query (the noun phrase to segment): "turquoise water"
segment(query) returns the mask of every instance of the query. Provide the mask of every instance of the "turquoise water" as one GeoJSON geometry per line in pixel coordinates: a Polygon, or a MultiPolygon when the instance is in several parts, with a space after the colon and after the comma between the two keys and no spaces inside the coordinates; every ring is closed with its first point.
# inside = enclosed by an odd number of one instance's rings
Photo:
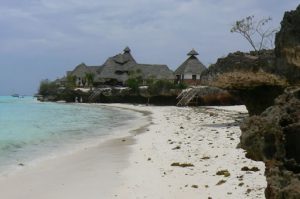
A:
{"type": "Polygon", "coordinates": [[[21,98],[5,97],[0,97],[0,168],[27,162],[47,154],[55,153],[55,151],[64,147],[72,147],[85,141],[91,139],[100,138],[111,133],[117,129],[119,129],[138,117],[137,113],[130,111],[102,107],[89,105],[49,103],[41,103],[30,97],[21,98]]]}

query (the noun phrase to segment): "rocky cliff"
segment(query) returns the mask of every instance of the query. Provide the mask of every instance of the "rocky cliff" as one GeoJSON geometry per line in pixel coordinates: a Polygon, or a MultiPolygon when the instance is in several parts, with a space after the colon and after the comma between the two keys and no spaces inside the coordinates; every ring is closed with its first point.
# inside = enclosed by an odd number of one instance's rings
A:
{"type": "Polygon", "coordinates": [[[276,72],[285,76],[289,78],[287,79],[293,84],[300,84],[300,26],[300,4],[297,9],[293,11],[287,12],[284,15],[284,17],[281,23],[281,30],[277,33],[276,38],[275,44],[276,48],[275,47],[276,61],[276,72]]]}
{"type": "Polygon", "coordinates": [[[251,52],[247,53],[241,52],[230,53],[225,57],[218,59],[216,63],[212,65],[206,70],[201,74],[201,82],[204,84],[209,84],[215,82],[218,77],[224,74],[234,72],[253,72],[264,71],[268,72],[274,70],[275,60],[275,55],[273,50],[263,50],[259,52],[251,52]]]}
{"type": "Polygon", "coordinates": [[[286,88],[284,93],[275,99],[274,105],[266,109],[262,114],[250,117],[241,126],[242,133],[240,146],[246,150],[247,157],[258,161],[264,161],[266,166],[265,174],[267,178],[268,187],[265,191],[265,195],[267,199],[296,199],[300,198],[300,111],[300,20],[300,6],[294,11],[286,12],[281,23],[281,29],[276,36],[275,62],[276,64],[273,68],[273,73],[285,78],[293,87],[286,88]]]}
{"type": "Polygon", "coordinates": [[[300,198],[300,115],[300,88],[293,88],[286,89],[284,94],[278,97],[275,101],[275,105],[267,109],[259,116],[253,116],[247,119],[241,126],[242,133],[240,146],[247,151],[246,157],[259,161],[264,161],[266,165],[266,170],[265,174],[267,178],[268,186],[265,192],[266,198],[279,199],[287,198],[292,199],[300,198]]]}
{"type": "Polygon", "coordinates": [[[228,90],[233,95],[241,99],[246,106],[250,115],[260,114],[263,111],[268,107],[274,104],[274,99],[283,92],[284,89],[288,84],[284,77],[281,77],[275,74],[275,58],[274,51],[270,50],[264,50],[259,52],[241,53],[243,52],[230,53],[227,57],[218,59],[216,63],[203,72],[201,79],[202,83],[208,85],[217,87],[228,90]]]}
{"type": "Polygon", "coordinates": [[[216,80],[211,83],[211,85],[228,90],[231,94],[241,99],[244,105],[246,105],[248,111],[250,115],[257,115],[264,111],[268,107],[274,104],[274,99],[283,92],[284,89],[288,84],[286,80],[272,74],[264,72],[252,72],[246,71],[244,72],[240,71],[232,72],[224,73],[216,78],[216,80]]]}

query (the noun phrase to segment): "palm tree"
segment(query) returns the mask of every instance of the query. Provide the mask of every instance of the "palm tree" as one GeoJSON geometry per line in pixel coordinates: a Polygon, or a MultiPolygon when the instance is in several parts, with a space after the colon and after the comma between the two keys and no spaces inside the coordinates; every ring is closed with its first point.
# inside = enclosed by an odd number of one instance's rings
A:
{"type": "Polygon", "coordinates": [[[95,74],[91,73],[85,73],[85,78],[87,82],[87,85],[91,87],[93,87],[95,74]]]}

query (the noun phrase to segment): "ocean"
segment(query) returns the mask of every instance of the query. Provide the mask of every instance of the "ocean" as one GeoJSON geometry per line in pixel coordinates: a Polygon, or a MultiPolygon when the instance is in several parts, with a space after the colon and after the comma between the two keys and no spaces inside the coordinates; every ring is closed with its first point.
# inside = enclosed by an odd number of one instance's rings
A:
{"type": "Polygon", "coordinates": [[[143,114],[127,110],[118,109],[94,105],[53,103],[39,102],[32,97],[16,98],[9,96],[0,96],[0,173],[11,167],[29,163],[40,158],[53,156],[60,150],[72,150],[80,146],[85,143],[93,141],[100,141],[113,134],[122,133],[121,129],[128,129],[132,122],[138,119],[143,114]]]}

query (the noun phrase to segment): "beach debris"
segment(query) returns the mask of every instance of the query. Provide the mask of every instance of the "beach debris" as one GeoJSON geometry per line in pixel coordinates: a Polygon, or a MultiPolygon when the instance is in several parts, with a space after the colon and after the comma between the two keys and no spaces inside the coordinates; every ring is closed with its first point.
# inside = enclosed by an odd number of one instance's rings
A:
{"type": "Polygon", "coordinates": [[[150,157],[146,160],[151,161],[151,158],[150,157]]]}
{"type": "Polygon", "coordinates": [[[181,148],[180,146],[175,146],[177,147],[172,148],[172,150],[177,150],[181,148]]]}
{"type": "Polygon", "coordinates": [[[243,181],[243,177],[245,176],[242,175],[237,177],[239,181],[243,181]]]}
{"type": "Polygon", "coordinates": [[[256,172],[261,170],[257,167],[254,167],[250,168],[246,166],[245,165],[242,169],[241,167],[241,171],[251,171],[256,172]]]}
{"type": "Polygon", "coordinates": [[[221,170],[217,172],[216,175],[223,175],[225,177],[229,177],[230,176],[230,172],[227,170],[221,170]]]}
{"type": "Polygon", "coordinates": [[[175,162],[171,164],[171,166],[184,167],[194,167],[194,165],[190,163],[183,163],[175,162]]]}
{"type": "Polygon", "coordinates": [[[122,142],[125,142],[126,140],[127,139],[122,139],[122,142]]]}
{"type": "Polygon", "coordinates": [[[200,159],[207,160],[211,158],[209,156],[205,156],[200,159]]]}
{"type": "Polygon", "coordinates": [[[244,183],[242,182],[237,185],[240,186],[240,187],[244,185],[244,183]]]}
{"type": "Polygon", "coordinates": [[[194,188],[198,188],[198,185],[193,185],[190,187],[194,188]]]}
{"type": "Polygon", "coordinates": [[[249,194],[252,190],[251,189],[247,189],[246,193],[249,194]]]}
{"type": "Polygon", "coordinates": [[[218,116],[218,114],[217,113],[209,112],[209,116],[213,117],[214,116],[218,116]]]}
{"type": "Polygon", "coordinates": [[[22,163],[17,164],[20,166],[24,166],[24,164],[22,163]]]}
{"type": "Polygon", "coordinates": [[[221,185],[225,183],[227,181],[225,180],[221,180],[215,185],[221,185]]]}
{"type": "Polygon", "coordinates": [[[181,125],[180,129],[184,129],[183,125],[182,127],[181,125]]]}

